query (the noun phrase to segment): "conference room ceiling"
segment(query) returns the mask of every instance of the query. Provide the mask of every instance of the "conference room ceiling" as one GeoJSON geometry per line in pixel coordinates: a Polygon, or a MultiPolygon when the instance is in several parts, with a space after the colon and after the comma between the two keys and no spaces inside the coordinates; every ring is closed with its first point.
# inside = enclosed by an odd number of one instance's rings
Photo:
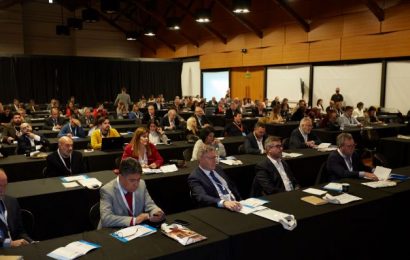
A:
{"type": "MultiPolygon", "coordinates": [[[[80,13],[82,9],[88,6],[98,10],[100,17],[100,22],[105,22],[114,28],[124,33],[131,31],[138,31],[139,35],[137,39],[141,44],[151,50],[155,50],[164,45],[173,50],[180,44],[191,44],[198,47],[207,40],[214,40],[224,43],[240,34],[249,33],[262,38],[264,29],[295,22],[303,30],[308,32],[321,24],[314,21],[321,21],[321,18],[341,15],[347,13],[369,10],[373,13],[374,17],[380,21],[384,20],[384,9],[406,2],[410,0],[283,0],[255,0],[251,1],[250,13],[244,14],[233,14],[232,9],[234,0],[121,0],[119,12],[111,14],[104,13],[100,9],[100,0],[54,0],[56,4],[62,4],[66,9],[80,13]],[[201,24],[195,21],[195,12],[201,8],[209,8],[211,12],[211,23],[201,24]],[[181,29],[177,31],[169,30],[165,24],[168,17],[179,17],[181,21],[181,29]],[[150,37],[143,34],[147,27],[153,27],[156,31],[156,36],[150,37]]],[[[0,8],[4,8],[16,3],[20,4],[21,0],[0,0],[0,8]]]]}

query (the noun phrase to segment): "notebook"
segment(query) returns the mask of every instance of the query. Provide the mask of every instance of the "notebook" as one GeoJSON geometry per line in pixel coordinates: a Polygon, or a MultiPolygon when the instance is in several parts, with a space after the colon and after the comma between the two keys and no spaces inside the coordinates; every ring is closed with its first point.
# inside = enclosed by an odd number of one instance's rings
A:
{"type": "Polygon", "coordinates": [[[121,135],[120,137],[112,137],[102,138],[102,143],[101,150],[104,151],[121,150],[123,149],[124,139],[121,135]]]}

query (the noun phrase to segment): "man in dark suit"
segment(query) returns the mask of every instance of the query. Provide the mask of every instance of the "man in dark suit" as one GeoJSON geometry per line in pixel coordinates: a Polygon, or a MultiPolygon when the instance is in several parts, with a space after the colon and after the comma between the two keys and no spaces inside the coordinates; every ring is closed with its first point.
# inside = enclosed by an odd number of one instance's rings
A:
{"type": "Polygon", "coordinates": [[[195,111],[194,116],[197,122],[198,127],[199,129],[207,127],[212,126],[212,125],[208,119],[206,117],[203,108],[199,107],[201,106],[196,106],[198,107],[195,107],[195,111]]]}
{"type": "Polygon", "coordinates": [[[26,154],[26,153],[38,150],[36,146],[38,145],[42,145],[42,148],[48,146],[49,143],[47,139],[46,139],[42,136],[38,134],[33,133],[31,125],[27,123],[22,123],[20,128],[21,134],[18,138],[17,153],[18,154],[26,154]]]}
{"type": "Polygon", "coordinates": [[[2,133],[2,142],[10,144],[17,139],[20,135],[20,129],[22,121],[21,115],[20,114],[16,112],[15,114],[14,112],[12,119],[10,123],[5,125],[4,126],[2,133]]]}
{"type": "Polygon", "coordinates": [[[254,131],[246,136],[246,138],[244,142],[244,152],[250,154],[262,154],[264,153],[264,149],[263,144],[265,141],[267,136],[266,135],[266,128],[264,124],[259,122],[257,122],[254,127],[254,131]]]}
{"type": "Polygon", "coordinates": [[[227,119],[233,119],[235,113],[236,113],[240,112],[237,107],[237,104],[234,102],[233,101],[230,105],[230,108],[226,110],[225,117],[227,119]]]}
{"type": "Polygon", "coordinates": [[[145,114],[144,115],[142,122],[142,123],[147,124],[151,121],[155,121],[158,125],[160,123],[159,119],[156,115],[156,113],[154,105],[150,104],[147,109],[147,113],[145,114]]]}
{"type": "Polygon", "coordinates": [[[239,193],[233,182],[232,183],[220,167],[216,167],[216,161],[217,157],[215,149],[213,146],[205,145],[201,145],[198,151],[198,155],[199,167],[194,170],[188,177],[188,184],[193,198],[199,206],[216,206],[222,208],[226,208],[232,211],[238,211],[241,209],[241,205],[238,201],[242,200],[239,193]]]}
{"type": "Polygon", "coordinates": [[[56,131],[60,131],[60,130],[64,124],[65,120],[64,118],[60,117],[59,109],[57,107],[53,107],[52,109],[51,107],[51,113],[50,117],[45,120],[45,124],[44,128],[50,130],[56,131]]]}
{"type": "Polygon", "coordinates": [[[94,127],[95,123],[95,119],[92,114],[89,107],[85,107],[83,112],[84,114],[81,118],[80,116],[81,125],[85,128],[90,128],[94,127]]]}
{"type": "Polygon", "coordinates": [[[311,131],[313,127],[312,121],[309,117],[304,117],[300,122],[299,128],[294,129],[291,134],[289,141],[289,148],[291,149],[308,148],[313,148],[317,146],[317,145],[321,143],[320,139],[313,133],[311,131]]]}
{"type": "Polygon", "coordinates": [[[350,133],[342,133],[337,136],[337,143],[338,149],[331,152],[327,160],[326,166],[327,170],[330,180],[338,180],[344,178],[364,178],[374,180],[378,180],[377,176],[371,173],[372,169],[364,165],[361,160],[359,156],[355,151],[355,145],[353,137],[350,133]]]}
{"type": "Polygon", "coordinates": [[[290,168],[286,162],[282,158],[282,153],[283,147],[280,138],[271,136],[266,139],[265,144],[265,148],[267,156],[264,160],[258,163],[255,168],[256,170],[256,174],[254,179],[253,184],[251,195],[253,197],[258,197],[264,195],[268,195],[281,192],[294,190],[300,188],[290,168]]]}
{"type": "Polygon", "coordinates": [[[167,116],[163,117],[161,121],[161,125],[164,130],[176,130],[180,128],[180,122],[178,116],[177,118],[177,113],[175,109],[173,108],[168,110],[167,116]]]}
{"type": "Polygon", "coordinates": [[[81,152],[73,150],[73,142],[71,138],[66,136],[64,136],[59,139],[58,144],[58,150],[48,155],[46,160],[47,164],[46,177],[51,177],[77,175],[85,172],[84,169],[83,157],[81,152]]]}
{"type": "Polygon", "coordinates": [[[18,201],[15,198],[5,195],[8,182],[7,180],[7,176],[4,171],[0,168],[0,247],[17,247],[31,243],[33,241],[26,233],[22,224],[20,208],[18,201]]]}
{"type": "Polygon", "coordinates": [[[245,136],[248,134],[248,130],[245,125],[242,124],[242,115],[240,112],[236,112],[234,113],[233,122],[229,124],[225,127],[225,136],[245,136]]]}

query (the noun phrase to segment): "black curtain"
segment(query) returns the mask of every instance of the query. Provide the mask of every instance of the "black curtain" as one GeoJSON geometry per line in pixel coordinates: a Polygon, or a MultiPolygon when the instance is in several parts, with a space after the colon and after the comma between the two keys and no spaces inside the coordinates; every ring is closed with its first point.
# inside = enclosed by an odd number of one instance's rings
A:
{"type": "Polygon", "coordinates": [[[94,106],[96,102],[107,101],[113,101],[122,87],[126,87],[131,96],[132,100],[138,100],[143,94],[144,96],[163,94],[166,99],[172,99],[177,95],[181,95],[181,79],[182,61],[133,61],[117,59],[80,57],[47,56],[0,57],[0,84],[1,102],[6,103],[12,102],[12,98],[17,98],[21,101],[26,102],[32,98],[38,103],[47,103],[52,98],[57,98],[64,104],[71,96],[75,96],[77,101],[82,104],[94,106]]]}

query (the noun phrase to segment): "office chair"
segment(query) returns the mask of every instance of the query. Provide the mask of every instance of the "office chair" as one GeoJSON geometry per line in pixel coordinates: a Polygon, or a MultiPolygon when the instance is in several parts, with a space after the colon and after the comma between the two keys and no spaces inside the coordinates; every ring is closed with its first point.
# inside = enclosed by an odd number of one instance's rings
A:
{"type": "Polygon", "coordinates": [[[35,224],[34,217],[34,216],[31,211],[24,209],[20,209],[22,221],[23,226],[27,234],[31,237],[32,237],[34,228],[34,222],[35,224]]]}
{"type": "Polygon", "coordinates": [[[290,138],[284,138],[282,141],[283,150],[285,150],[289,149],[289,146],[290,138]]]}
{"type": "Polygon", "coordinates": [[[100,202],[96,202],[90,209],[89,214],[89,220],[94,229],[97,229],[100,219],[100,202]]]}
{"type": "Polygon", "coordinates": [[[318,173],[315,183],[315,185],[322,184],[328,182],[329,182],[329,177],[327,171],[327,161],[323,162],[318,173]]]}
{"type": "Polygon", "coordinates": [[[45,166],[42,171],[43,177],[46,178],[48,177],[47,166],[45,166]]]}
{"type": "Polygon", "coordinates": [[[184,149],[183,153],[183,157],[185,161],[191,161],[192,156],[193,148],[188,148],[184,149]]]}

